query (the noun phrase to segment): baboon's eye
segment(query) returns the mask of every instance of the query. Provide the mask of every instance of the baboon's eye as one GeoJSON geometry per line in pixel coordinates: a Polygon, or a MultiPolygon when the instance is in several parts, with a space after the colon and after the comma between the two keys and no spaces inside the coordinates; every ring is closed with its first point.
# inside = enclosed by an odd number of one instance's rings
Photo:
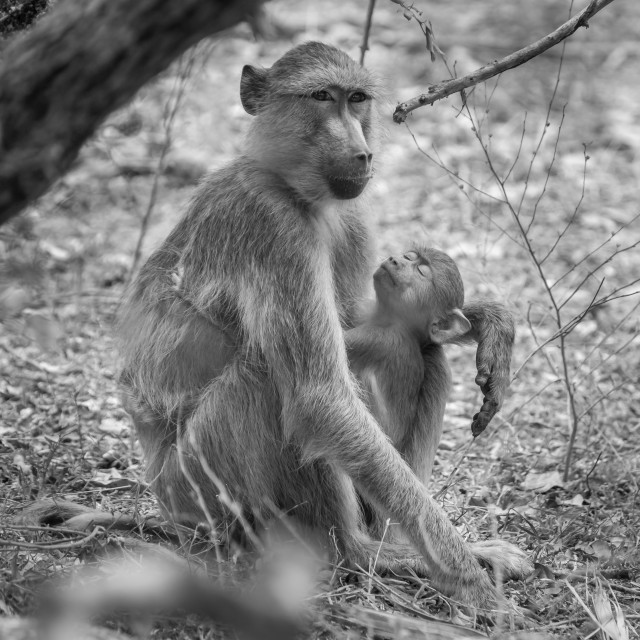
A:
{"type": "Polygon", "coordinates": [[[316,91],[311,94],[312,98],[319,101],[332,101],[333,99],[331,95],[328,91],[324,90],[318,90],[320,91],[316,91]]]}
{"type": "Polygon", "coordinates": [[[423,276],[428,276],[430,272],[430,267],[426,264],[419,264],[418,269],[419,273],[423,276]]]}
{"type": "Polygon", "coordinates": [[[362,92],[354,92],[349,98],[350,103],[351,102],[362,102],[366,100],[367,98],[366,94],[362,92]]]}
{"type": "Polygon", "coordinates": [[[416,252],[409,252],[405,254],[404,253],[404,258],[408,260],[412,261],[416,260],[418,256],[416,252]]]}

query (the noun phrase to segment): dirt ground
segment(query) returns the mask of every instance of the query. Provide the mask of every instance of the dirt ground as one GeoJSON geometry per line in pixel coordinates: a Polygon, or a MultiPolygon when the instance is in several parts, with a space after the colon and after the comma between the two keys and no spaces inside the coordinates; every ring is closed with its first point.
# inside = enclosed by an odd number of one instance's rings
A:
{"type": "MultiPolygon", "coordinates": [[[[640,3],[616,0],[565,43],[529,63],[468,92],[465,105],[458,95],[412,113],[405,126],[392,123],[393,106],[450,75],[442,60],[431,63],[418,22],[406,20],[396,4],[378,0],[365,64],[381,76],[388,88],[383,149],[369,200],[382,258],[421,239],[452,254],[462,271],[468,299],[490,296],[514,310],[518,331],[513,361],[514,378],[506,405],[484,434],[472,441],[469,421],[481,403],[472,348],[451,347],[448,352],[455,380],[435,472],[434,490],[463,535],[473,540],[499,536],[517,544],[534,558],[536,571],[527,581],[504,584],[505,596],[528,613],[524,621],[503,621],[493,627],[473,620],[415,578],[372,578],[341,569],[329,573],[311,602],[317,620],[313,637],[402,637],[404,621],[436,616],[496,637],[515,625],[514,638],[635,638],[640,634],[639,478],[640,474],[640,355],[637,306],[640,302],[640,91],[637,80],[640,60],[640,3]],[[357,618],[364,610],[394,613],[399,626],[386,634],[357,618]],[[329,614],[335,604],[358,607],[352,617],[329,614]]],[[[122,532],[100,531],[94,538],[51,549],[52,532],[11,525],[14,516],[36,499],[52,496],[144,518],[157,512],[144,480],[144,465],[131,425],[118,397],[113,321],[139,246],[143,260],[174,226],[203,174],[229,161],[240,150],[249,119],[239,103],[240,69],[247,63],[268,66],[293,44],[314,38],[339,46],[358,59],[367,3],[344,0],[275,0],[267,6],[277,37],[256,41],[246,25],[197,47],[108,120],[84,148],[72,170],[42,198],[0,232],[0,613],[7,616],[33,614],[40,585],[89,563],[122,540],[122,532]]],[[[461,75],[544,36],[569,17],[569,2],[556,0],[415,2],[428,19],[452,70],[461,75]]],[[[160,616],[150,633],[153,638],[230,637],[192,617],[160,616]]],[[[113,615],[105,623],[131,632],[132,625],[113,615]]]]}

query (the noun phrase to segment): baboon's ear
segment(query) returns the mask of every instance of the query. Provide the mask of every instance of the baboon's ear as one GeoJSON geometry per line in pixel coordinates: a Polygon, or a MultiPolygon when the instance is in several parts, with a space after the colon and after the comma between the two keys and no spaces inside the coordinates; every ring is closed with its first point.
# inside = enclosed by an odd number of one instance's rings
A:
{"type": "Polygon", "coordinates": [[[268,70],[251,66],[252,65],[245,65],[242,70],[240,90],[240,95],[242,104],[246,112],[251,115],[256,115],[264,102],[266,97],[267,87],[267,80],[268,70]]]}
{"type": "Polygon", "coordinates": [[[430,339],[436,344],[444,344],[454,342],[469,332],[472,325],[460,309],[455,308],[449,311],[446,316],[433,323],[430,329],[430,339]]]}

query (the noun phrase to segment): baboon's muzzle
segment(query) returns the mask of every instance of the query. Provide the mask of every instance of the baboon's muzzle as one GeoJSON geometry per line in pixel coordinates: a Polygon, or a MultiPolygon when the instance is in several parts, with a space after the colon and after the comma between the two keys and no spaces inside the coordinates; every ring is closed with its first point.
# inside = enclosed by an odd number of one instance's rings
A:
{"type": "Polygon", "coordinates": [[[366,186],[371,176],[369,175],[362,175],[360,176],[347,177],[345,176],[337,177],[333,176],[328,178],[328,183],[331,191],[334,197],[341,200],[352,199],[360,195],[366,186]]]}

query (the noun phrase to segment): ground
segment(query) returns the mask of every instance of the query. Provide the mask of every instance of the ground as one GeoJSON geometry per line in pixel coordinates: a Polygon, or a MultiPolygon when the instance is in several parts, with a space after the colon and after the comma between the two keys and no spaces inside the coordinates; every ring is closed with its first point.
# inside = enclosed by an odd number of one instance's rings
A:
{"type": "MultiPolygon", "coordinates": [[[[517,638],[636,638],[640,632],[639,468],[640,417],[638,321],[640,117],[638,89],[640,6],[632,0],[615,0],[566,44],[468,93],[465,106],[458,95],[415,112],[402,127],[392,123],[393,106],[450,75],[441,60],[431,63],[418,22],[406,20],[396,4],[379,0],[365,63],[386,81],[385,134],[370,203],[382,257],[422,239],[449,252],[460,265],[468,298],[492,296],[513,309],[518,329],[513,361],[514,380],[505,406],[484,434],[472,441],[469,421],[482,400],[476,385],[473,349],[453,347],[448,351],[455,381],[434,478],[436,494],[464,536],[472,540],[499,536],[517,544],[534,558],[536,571],[527,581],[504,584],[505,596],[528,613],[517,638]]],[[[51,549],[52,533],[13,524],[12,518],[36,499],[51,496],[143,517],[157,512],[153,497],[146,489],[140,451],[118,395],[113,325],[118,303],[132,269],[139,239],[142,259],[162,240],[181,214],[203,172],[223,165],[238,152],[249,119],[238,102],[239,76],[243,63],[269,64],[294,43],[318,38],[359,56],[366,11],[365,3],[329,0],[317,3],[276,0],[268,5],[278,36],[256,42],[246,26],[202,45],[145,88],[127,107],[112,115],[82,151],[72,170],[33,206],[0,232],[0,611],[6,615],[33,613],[39,584],[91,561],[99,552],[122,541],[119,533],[101,531],[88,542],[73,537],[60,549],[51,549]]],[[[549,33],[569,15],[568,2],[449,1],[420,3],[452,70],[461,75],[549,33]]],[[[416,579],[373,578],[340,570],[329,574],[313,602],[319,637],[372,637],[377,625],[361,612],[386,611],[396,614],[398,625],[380,636],[400,637],[409,617],[425,620],[430,614],[471,627],[475,622],[416,579]]],[[[160,618],[151,636],[159,638],[219,637],[196,619],[160,618]]],[[[477,628],[495,637],[510,628],[503,619],[497,626],[477,628]]]]}

